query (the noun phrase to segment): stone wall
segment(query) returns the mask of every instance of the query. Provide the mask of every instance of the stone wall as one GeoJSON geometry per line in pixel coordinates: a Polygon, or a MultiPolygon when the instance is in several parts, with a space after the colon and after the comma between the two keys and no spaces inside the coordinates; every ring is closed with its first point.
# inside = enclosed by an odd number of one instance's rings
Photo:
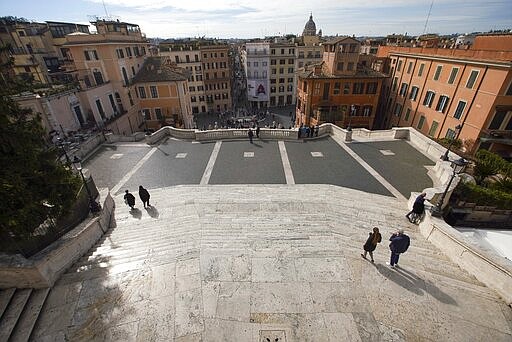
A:
{"type": "Polygon", "coordinates": [[[419,226],[420,231],[425,238],[443,251],[449,258],[490,288],[495,290],[506,302],[508,305],[512,305],[512,262],[495,254],[473,247],[462,234],[440,219],[434,218],[427,212],[424,220],[419,226]]]}
{"type": "Polygon", "coordinates": [[[0,256],[0,288],[8,288],[12,287],[23,288],[42,288],[51,287],[60,276],[63,273],[93,246],[109,228],[112,221],[115,204],[113,199],[109,193],[105,193],[102,210],[99,215],[85,221],[40,252],[29,258],[25,258],[20,255],[9,256],[5,255],[0,256]]]}

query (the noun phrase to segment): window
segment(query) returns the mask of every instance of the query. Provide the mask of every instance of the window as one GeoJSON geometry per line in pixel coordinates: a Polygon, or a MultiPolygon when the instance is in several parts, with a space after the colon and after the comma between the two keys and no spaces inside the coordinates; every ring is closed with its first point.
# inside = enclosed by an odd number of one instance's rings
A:
{"type": "Polygon", "coordinates": [[[408,121],[410,116],[411,110],[410,108],[407,108],[406,113],[404,119],[404,121],[408,121]]]}
{"type": "Polygon", "coordinates": [[[250,67],[251,66],[251,62],[249,61],[247,61],[247,67],[250,67]]]}
{"type": "Polygon", "coordinates": [[[421,63],[418,71],[418,75],[419,77],[422,76],[425,64],[423,62],[422,65],[421,63]]]}
{"type": "Polygon", "coordinates": [[[163,119],[162,112],[161,108],[155,108],[155,113],[157,120],[158,120],[162,121],[163,119]]]}
{"type": "Polygon", "coordinates": [[[317,82],[315,85],[314,91],[314,95],[319,95],[320,93],[320,83],[317,82]]]}
{"type": "Polygon", "coordinates": [[[438,65],[436,68],[436,69],[433,79],[437,81],[438,80],[439,80],[440,75],[442,71],[442,65],[438,65]]]}
{"type": "Polygon", "coordinates": [[[132,57],[132,52],[130,47],[126,47],[125,50],[126,50],[126,54],[128,57],[132,57]]]}
{"type": "Polygon", "coordinates": [[[507,96],[508,96],[512,95],[512,82],[511,82],[505,94],[507,96]]]}
{"type": "Polygon", "coordinates": [[[407,73],[410,74],[412,70],[413,62],[411,62],[413,61],[409,62],[407,70],[407,73]]]}
{"type": "Polygon", "coordinates": [[[288,73],[293,73],[294,71],[294,69],[292,68],[288,68],[288,73]]]}
{"type": "Polygon", "coordinates": [[[412,86],[411,91],[409,98],[410,99],[414,101],[416,101],[417,96],[419,89],[417,86],[412,86]]]}
{"type": "Polygon", "coordinates": [[[121,49],[116,49],[117,57],[120,59],[124,58],[124,51],[121,49]]]}
{"type": "Polygon", "coordinates": [[[467,82],[466,87],[466,88],[471,89],[472,89],[475,83],[478,76],[479,72],[478,70],[472,70],[467,82]]]}
{"type": "Polygon", "coordinates": [[[398,77],[395,77],[393,81],[392,87],[392,91],[396,91],[397,87],[398,79],[398,77]]]}
{"type": "Polygon", "coordinates": [[[197,101],[196,98],[196,96],[191,96],[191,102],[194,103],[197,101]]]}
{"type": "Polygon", "coordinates": [[[432,91],[427,91],[427,92],[424,99],[423,104],[424,106],[431,107],[432,104],[435,97],[435,93],[432,91]]]}
{"type": "Polygon", "coordinates": [[[99,70],[95,69],[93,72],[93,76],[95,80],[96,84],[96,85],[100,85],[104,83],[103,76],[102,78],[102,74],[99,70]]]}
{"type": "Polygon", "coordinates": [[[283,78],[279,78],[279,83],[285,83],[285,79],[283,78]]]}
{"type": "Polygon", "coordinates": [[[288,77],[287,82],[292,83],[294,82],[293,78],[289,78],[288,77]]]}
{"type": "Polygon", "coordinates": [[[279,62],[280,65],[284,65],[286,62],[286,60],[284,59],[280,59],[279,62]]]}
{"type": "Polygon", "coordinates": [[[420,119],[417,126],[418,129],[421,130],[424,124],[425,120],[425,116],[422,115],[420,118],[420,119]]]}
{"type": "Polygon", "coordinates": [[[399,94],[401,96],[406,96],[408,87],[408,84],[406,83],[402,83],[399,94]]]}
{"type": "Polygon", "coordinates": [[[350,92],[350,83],[344,83],[344,87],[343,94],[349,94],[350,92]]]}
{"type": "Polygon", "coordinates": [[[262,66],[267,66],[267,62],[265,61],[263,61],[262,64],[262,66]]]}
{"type": "Polygon", "coordinates": [[[276,81],[276,79],[271,79],[270,82],[272,84],[276,84],[277,79],[276,81]]]}
{"type": "Polygon", "coordinates": [[[337,65],[337,70],[342,71],[343,71],[344,66],[344,62],[338,62],[337,65]]]}
{"type": "Polygon", "coordinates": [[[105,119],[105,113],[102,106],[101,102],[99,99],[95,101],[98,111],[102,119],[105,119]]]}
{"type": "Polygon", "coordinates": [[[276,65],[276,60],[274,59],[271,60],[271,65],[276,65]]]}
{"type": "Polygon", "coordinates": [[[145,88],[141,86],[138,87],[139,93],[139,97],[143,99],[146,98],[145,88]]]}
{"type": "Polygon", "coordinates": [[[195,92],[195,86],[189,86],[189,92],[195,92]]]}
{"type": "Polygon", "coordinates": [[[362,83],[356,82],[358,83],[354,83],[353,90],[353,94],[363,94],[364,90],[364,83],[362,83]]]}
{"type": "Polygon", "coordinates": [[[438,122],[434,121],[433,121],[429,131],[428,134],[428,135],[432,137],[434,136],[438,126],[438,122]]]}
{"type": "Polygon", "coordinates": [[[501,127],[506,116],[507,112],[506,110],[499,110],[501,111],[496,111],[496,113],[492,121],[489,126],[489,129],[493,130],[498,129],[501,127]]]}
{"type": "Polygon", "coordinates": [[[93,54],[95,60],[99,60],[99,58],[96,50],[92,50],[92,54],[93,54]]]}
{"type": "Polygon", "coordinates": [[[288,59],[288,64],[294,64],[294,60],[292,59],[288,59]]]}
{"type": "Polygon", "coordinates": [[[276,91],[276,87],[275,86],[271,86],[271,93],[275,93],[276,91]]]}
{"type": "Polygon", "coordinates": [[[400,103],[396,103],[395,105],[394,114],[395,116],[399,117],[402,109],[402,105],[400,103]]]}
{"type": "Polygon", "coordinates": [[[366,88],[366,94],[375,94],[377,93],[378,83],[376,82],[368,82],[366,88]]]}
{"type": "Polygon", "coordinates": [[[341,90],[341,86],[340,82],[335,82],[334,85],[333,94],[335,95],[339,95],[341,90]]]}
{"type": "Polygon", "coordinates": [[[398,62],[397,71],[401,71],[402,63],[404,61],[400,60],[398,62]]]}
{"type": "Polygon", "coordinates": [[[280,74],[284,73],[284,68],[279,68],[279,73],[282,73],[280,74]]]}
{"type": "Polygon", "coordinates": [[[365,117],[371,116],[372,112],[372,106],[364,106],[363,109],[363,116],[367,116],[365,117]]]}
{"type": "Polygon", "coordinates": [[[348,71],[352,71],[354,68],[354,63],[352,62],[348,62],[347,69],[348,71]]]}
{"type": "Polygon", "coordinates": [[[86,60],[91,60],[89,53],[89,51],[84,51],[84,55],[86,60]]]}
{"type": "Polygon", "coordinates": [[[151,99],[152,98],[158,98],[157,87],[155,86],[150,86],[151,99]]]}
{"type": "Polygon", "coordinates": [[[453,130],[449,128],[448,129],[446,133],[445,137],[449,139],[454,139],[456,136],[456,132],[453,130]]]}
{"type": "Polygon", "coordinates": [[[459,68],[455,67],[453,67],[451,71],[450,76],[448,82],[448,84],[453,84],[455,80],[459,70],[459,68]]]}
{"type": "Polygon", "coordinates": [[[438,101],[438,103],[436,107],[436,111],[444,113],[449,101],[449,97],[444,95],[441,95],[438,101]]]}
{"type": "Polygon", "coordinates": [[[466,104],[466,102],[461,100],[459,100],[458,104],[453,116],[455,117],[453,118],[459,119],[462,117],[466,104]]]}

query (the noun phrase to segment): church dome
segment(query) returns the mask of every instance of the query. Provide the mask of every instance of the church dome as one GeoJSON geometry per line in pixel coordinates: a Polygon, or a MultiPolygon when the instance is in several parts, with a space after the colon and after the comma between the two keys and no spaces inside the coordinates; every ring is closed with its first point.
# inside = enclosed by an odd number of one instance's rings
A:
{"type": "Polygon", "coordinates": [[[312,14],[311,13],[309,20],[304,27],[303,36],[315,36],[316,34],[316,25],[314,21],[313,20],[312,14]]]}

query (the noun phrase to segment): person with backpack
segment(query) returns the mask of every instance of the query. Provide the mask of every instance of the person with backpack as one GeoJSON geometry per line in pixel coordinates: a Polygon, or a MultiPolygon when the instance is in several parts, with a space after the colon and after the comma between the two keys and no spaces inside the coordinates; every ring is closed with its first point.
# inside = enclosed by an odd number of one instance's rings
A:
{"type": "Polygon", "coordinates": [[[377,244],[381,242],[382,238],[378,228],[374,227],[372,232],[369,233],[369,236],[366,242],[363,247],[365,253],[360,255],[366,260],[366,256],[368,252],[369,253],[371,260],[372,263],[374,263],[373,254],[373,252],[376,248],[377,244]]]}
{"type": "Polygon", "coordinates": [[[135,205],[135,198],[130,192],[129,194],[129,190],[126,190],[125,192],[124,199],[125,203],[133,210],[135,205]]]}
{"type": "Polygon", "coordinates": [[[398,266],[399,255],[407,251],[410,244],[410,237],[405,234],[403,229],[399,229],[396,233],[392,234],[389,240],[391,241],[389,246],[391,251],[390,263],[386,262],[386,264],[392,268],[398,266]]]}

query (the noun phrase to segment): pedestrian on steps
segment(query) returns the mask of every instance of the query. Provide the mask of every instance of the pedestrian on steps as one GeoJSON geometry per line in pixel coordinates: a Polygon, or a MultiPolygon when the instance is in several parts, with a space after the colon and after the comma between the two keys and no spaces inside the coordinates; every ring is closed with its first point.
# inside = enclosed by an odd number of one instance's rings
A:
{"type": "Polygon", "coordinates": [[[256,136],[259,140],[260,136],[260,128],[258,125],[256,128],[256,136]]]}
{"type": "Polygon", "coordinates": [[[135,197],[128,191],[130,190],[125,190],[124,200],[127,205],[130,206],[131,210],[133,210],[135,205],[135,197]]]}
{"type": "Polygon", "coordinates": [[[365,253],[360,255],[365,259],[366,259],[367,252],[370,256],[372,264],[373,262],[374,264],[373,252],[376,248],[377,244],[381,242],[382,238],[378,228],[374,227],[372,232],[369,233],[369,236],[366,242],[363,247],[365,253]]]}
{"type": "Polygon", "coordinates": [[[141,185],[139,187],[139,196],[142,202],[143,202],[144,208],[146,208],[146,204],[148,206],[150,206],[149,202],[150,196],[149,192],[141,185]]]}
{"type": "Polygon", "coordinates": [[[391,241],[389,247],[391,251],[390,263],[386,262],[386,264],[392,268],[398,267],[399,255],[407,251],[410,244],[410,237],[405,234],[403,229],[399,229],[396,233],[392,234],[389,240],[391,241]]]}

